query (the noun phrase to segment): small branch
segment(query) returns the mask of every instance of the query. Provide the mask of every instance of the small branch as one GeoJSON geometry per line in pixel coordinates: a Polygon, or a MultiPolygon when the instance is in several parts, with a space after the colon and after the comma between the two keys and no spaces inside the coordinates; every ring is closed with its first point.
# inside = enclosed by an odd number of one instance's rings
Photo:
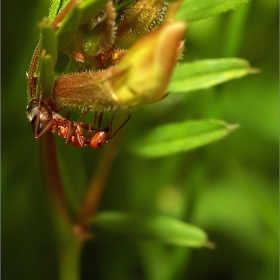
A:
{"type": "Polygon", "coordinates": [[[109,173],[117,152],[117,148],[119,144],[121,136],[121,133],[119,133],[104,150],[104,153],[98,164],[97,168],[94,169],[94,173],[90,182],[89,181],[88,189],[84,197],[84,200],[81,206],[80,212],[77,216],[76,226],[75,228],[76,234],[82,236],[87,237],[88,233],[88,228],[92,217],[98,208],[102,193],[109,173]]]}
{"type": "Polygon", "coordinates": [[[52,27],[54,27],[54,29],[57,29],[59,25],[69,13],[69,12],[73,6],[77,3],[79,2],[76,0],[70,0],[60,13],[59,13],[51,24],[52,27]]]}
{"type": "Polygon", "coordinates": [[[81,278],[80,267],[82,246],[83,244],[81,240],[80,240],[74,239],[76,240],[71,240],[68,247],[62,252],[60,252],[60,271],[59,280],[77,280],[81,278]]]}
{"type": "Polygon", "coordinates": [[[40,141],[40,155],[41,171],[43,179],[43,182],[50,196],[50,199],[53,205],[53,217],[55,225],[55,229],[57,234],[58,250],[60,259],[60,263],[59,270],[60,268],[59,279],[62,280],[76,280],[80,279],[80,257],[82,245],[82,239],[77,239],[72,230],[72,225],[69,214],[66,200],[60,176],[55,143],[53,134],[49,131],[40,141]]]}
{"type": "Polygon", "coordinates": [[[40,155],[41,171],[43,179],[43,182],[46,188],[50,195],[51,200],[53,203],[55,209],[56,215],[60,214],[59,216],[70,225],[70,219],[66,199],[64,195],[64,192],[62,184],[56,155],[56,148],[54,139],[54,135],[50,131],[39,141],[40,145],[40,155]]]}

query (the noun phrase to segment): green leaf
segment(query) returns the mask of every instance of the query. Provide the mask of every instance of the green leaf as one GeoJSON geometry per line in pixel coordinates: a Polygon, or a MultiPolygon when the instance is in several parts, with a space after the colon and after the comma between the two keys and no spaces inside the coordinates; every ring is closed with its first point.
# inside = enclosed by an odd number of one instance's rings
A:
{"type": "Polygon", "coordinates": [[[38,80],[39,78],[40,90],[41,88],[43,94],[43,98],[48,96],[51,95],[53,87],[54,81],[54,69],[53,58],[49,55],[45,54],[44,50],[40,58],[39,69],[38,80]]]}
{"type": "Polygon", "coordinates": [[[191,121],[174,124],[169,124],[158,127],[142,138],[138,139],[130,148],[130,151],[141,156],[150,157],[162,157],[197,148],[203,146],[219,139],[225,136],[233,129],[237,127],[236,125],[230,125],[220,120],[201,120],[197,121],[191,121]]]}
{"type": "Polygon", "coordinates": [[[136,1],[134,0],[126,0],[122,1],[117,1],[116,6],[116,8],[115,6],[117,12],[118,12],[127,8],[128,8],[129,5],[134,4],[132,3],[136,1]]]}
{"type": "Polygon", "coordinates": [[[43,93],[43,97],[49,96],[52,92],[53,85],[54,81],[54,68],[57,58],[57,41],[54,29],[49,25],[47,20],[43,20],[40,25],[41,27],[41,38],[39,48],[39,57],[38,76],[40,87],[43,93]]]}
{"type": "Polygon", "coordinates": [[[174,70],[171,81],[169,85],[168,91],[173,92],[183,92],[190,91],[212,87],[213,86],[233,79],[242,77],[246,75],[259,72],[258,70],[250,67],[249,63],[245,60],[234,58],[224,58],[220,59],[210,59],[202,60],[190,63],[181,64],[177,66],[174,70]]]}
{"type": "Polygon", "coordinates": [[[47,20],[43,20],[41,24],[40,23],[41,28],[41,32],[40,49],[40,53],[44,52],[45,55],[49,55],[52,57],[53,61],[53,65],[55,65],[57,58],[57,41],[54,29],[48,24],[47,20]]]}
{"type": "Polygon", "coordinates": [[[85,24],[86,23],[90,20],[94,18],[105,8],[108,1],[109,0],[85,0],[81,2],[82,3],[78,6],[82,9],[83,13],[81,21],[81,25],[85,24]]]}
{"type": "Polygon", "coordinates": [[[173,245],[197,247],[206,246],[211,247],[211,243],[207,241],[207,236],[205,232],[194,226],[185,223],[176,219],[162,216],[150,216],[146,217],[138,214],[128,214],[120,212],[100,212],[94,217],[92,224],[95,230],[104,230],[125,235],[134,238],[138,238],[151,239],[173,245]]]}
{"type": "Polygon", "coordinates": [[[58,12],[59,8],[61,4],[61,1],[59,0],[51,0],[51,3],[49,11],[49,15],[48,17],[51,23],[54,20],[58,12]]]}
{"type": "Polygon", "coordinates": [[[228,11],[234,9],[237,5],[248,2],[248,0],[233,0],[229,1],[223,0],[183,0],[181,5],[180,8],[176,14],[175,19],[180,20],[185,20],[189,22],[203,19],[207,18],[212,17],[220,13],[228,11]]]}
{"type": "Polygon", "coordinates": [[[62,22],[59,28],[56,33],[58,42],[58,47],[60,50],[65,48],[70,44],[73,39],[80,24],[80,20],[82,15],[82,13],[81,9],[75,6],[71,9],[71,10],[68,16],[62,22]]]}

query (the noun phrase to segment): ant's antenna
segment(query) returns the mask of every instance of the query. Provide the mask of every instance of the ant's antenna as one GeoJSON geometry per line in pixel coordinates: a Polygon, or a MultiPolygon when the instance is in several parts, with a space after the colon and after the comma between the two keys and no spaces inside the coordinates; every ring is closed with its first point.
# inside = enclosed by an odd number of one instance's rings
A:
{"type": "MultiPolygon", "coordinates": [[[[131,112],[128,117],[125,121],[113,134],[113,135],[108,138],[108,139],[112,139],[118,132],[118,131],[124,127],[131,117],[131,112]]],[[[113,121],[114,115],[113,116],[111,122],[113,121]]]]}

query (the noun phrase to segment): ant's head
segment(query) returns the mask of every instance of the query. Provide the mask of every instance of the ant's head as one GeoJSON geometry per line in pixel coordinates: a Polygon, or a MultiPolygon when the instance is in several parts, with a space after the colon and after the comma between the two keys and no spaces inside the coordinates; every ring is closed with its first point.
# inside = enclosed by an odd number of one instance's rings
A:
{"type": "Polygon", "coordinates": [[[51,108],[47,106],[44,102],[40,102],[40,109],[38,109],[39,107],[39,100],[37,99],[32,99],[27,106],[26,111],[27,109],[27,117],[32,125],[33,131],[36,137],[41,131],[45,130],[44,129],[52,118],[52,112],[51,108]]]}
{"type": "Polygon", "coordinates": [[[89,145],[94,149],[98,149],[102,147],[108,142],[109,138],[109,133],[102,130],[97,130],[99,131],[96,131],[91,139],[90,138],[89,145]]]}
{"type": "Polygon", "coordinates": [[[98,129],[94,131],[94,135],[92,137],[87,143],[94,149],[98,149],[102,147],[106,144],[107,144],[109,140],[113,138],[122,127],[127,123],[130,118],[130,113],[129,115],[125,122],[113,133],[112,134],[112,129],[114,117],[114,114],[111,120],[108,124],[106,128],[102,130],[98,129]]]}

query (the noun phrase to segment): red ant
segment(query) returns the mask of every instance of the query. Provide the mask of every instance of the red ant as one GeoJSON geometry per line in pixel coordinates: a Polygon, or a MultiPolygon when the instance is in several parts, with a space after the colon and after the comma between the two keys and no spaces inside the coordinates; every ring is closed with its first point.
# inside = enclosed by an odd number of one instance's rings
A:
{"type": "Polygon", "coordinates": [[[99,116],[98,126],[96,130],[95,125],[97,117],[97,112],[95,115],[94,124],[91,126],[81,122],[81,120],[89,110],[89,109],[82,113],[81,117],[79,118],[78,122],[74,123],[74,128],[72,128],[72,124],[68,117],[66,118],[53,110],[46,104],[42,102],[40,97],[40,99],[31,99],[27,107],[27,114],[28,118],[32,125],[33,131],[36,139],[40,138],[51,128],[53,133],[57,130],[59,136],[65,139],[65,144],[70,144],[76,147],[82,148],[89,145],[94,149],[98,149],[104,146],[108,141],[114,137],[117,133],[129,120],[131,115],[129,115],[125,122],[112,134],[112,129],[114,117],[114,113],[109,123],[104,129],[100,129],[101,124],[103,116],[102,112],[99,116]],[[86,136],[84,137],[83,128],[88,131],[86,136]],[[94,133],[92,137],[91,136],[92,133],[94,133]]]}

